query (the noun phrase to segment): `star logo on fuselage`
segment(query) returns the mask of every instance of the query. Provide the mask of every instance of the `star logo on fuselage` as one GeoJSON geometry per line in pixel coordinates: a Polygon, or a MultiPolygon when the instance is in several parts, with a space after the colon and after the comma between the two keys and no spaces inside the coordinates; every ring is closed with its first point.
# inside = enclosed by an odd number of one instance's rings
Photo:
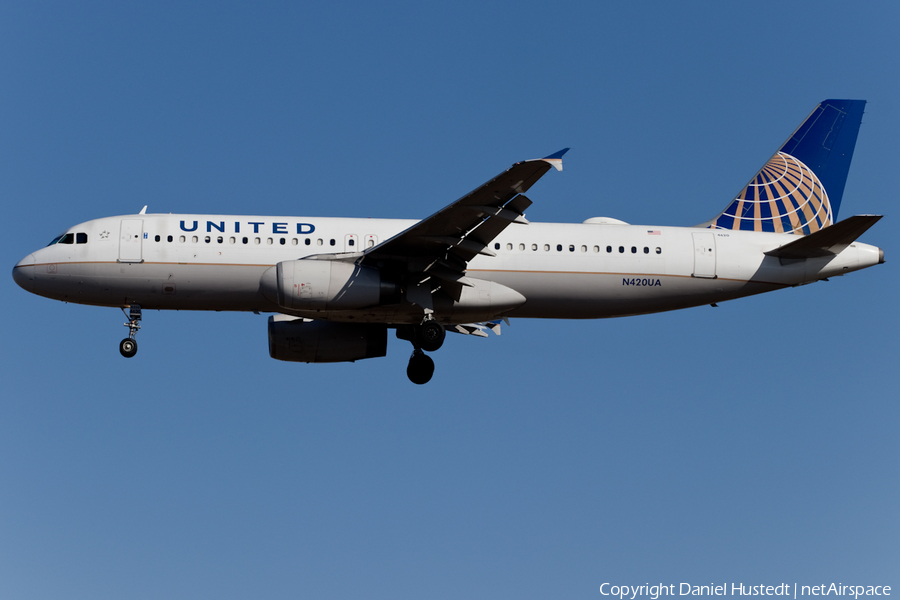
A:
{"type": "Polygon", "coordinates": [[[104,231],[99,234],[99,235],[101,239],[107,239],[109,235],[109,233],[108,231],[104,231]]]}

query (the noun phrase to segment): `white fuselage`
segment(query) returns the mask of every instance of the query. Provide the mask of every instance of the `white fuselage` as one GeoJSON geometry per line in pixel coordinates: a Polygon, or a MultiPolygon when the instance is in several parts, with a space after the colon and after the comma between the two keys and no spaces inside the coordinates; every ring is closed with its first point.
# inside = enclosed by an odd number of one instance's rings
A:
{"type": "MultiPolygon", "coordinates": [[[[595,224],[530,223],[509,225],[488,247],[496,256],[479,255],[469,263],[466,278],[498,283],[523,295],[526,302],[501,314],[461,307],[435,315],[444,322],[465,322],[502,316],[540,318],[602,318],[657,312],[713,303],[823,279],[880,263],[880,249],[857,241],[835,256],[786,262],[763,254],[798,238],[794,235],[694,228],[595,224]]],[[[259,289],[262,276],[278,263],[318,254],[362,252],[414,225],[414,220],[200,215],[143,214],[95,219],[69,229],[72,234],[85,233],[86,243],[56,243],[32,253],[13,269],[17,281],[29,291],[58,300],[102,306],[128,306],[136,303],[147,309],[253,311],[289,313],[313,318],[394,323],[418,323],[422,312],[410,303],[348,311],[285,311],[259,289]]]]}

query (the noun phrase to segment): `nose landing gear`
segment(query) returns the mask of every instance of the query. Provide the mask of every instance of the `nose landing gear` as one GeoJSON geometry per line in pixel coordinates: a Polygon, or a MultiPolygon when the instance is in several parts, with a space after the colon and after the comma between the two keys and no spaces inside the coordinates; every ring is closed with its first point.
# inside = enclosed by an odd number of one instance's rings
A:
{"type": "Polygon", "coordinates": [[[439,349],[443,344],[446,334],[444,327],[430,315],[419,325],[400,326],[397,330],[397,337],[411,342],[414,348],[407,369],[407,376],[414,384],[421,385],[430,381],[434,372],[434,361],[423,352],[433,352],[439,349]]]}
{"type": "MultiPolygon", "coordinates": [[[[129,328],[129,336],[121,341],[119,345],[119,350],[122,356],[128,358],[135,356],[138,348],[135,336],[140,327],[139,323],[142,317],[140,305],[130,305],[129,311],[126,315],[129,320],[123,325],[129,328]]],[[[124,307],[122,310],[125,313],[124,307]]]]}

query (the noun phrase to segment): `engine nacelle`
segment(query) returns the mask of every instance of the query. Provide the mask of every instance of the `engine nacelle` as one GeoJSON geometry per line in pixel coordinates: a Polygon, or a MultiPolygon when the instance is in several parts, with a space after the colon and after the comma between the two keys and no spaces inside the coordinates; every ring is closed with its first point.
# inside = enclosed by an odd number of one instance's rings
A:
{"type": "Polygon", "coordinates": [[[275,315],[268,318],[269,355],[273,358],[285,361],[315,363],[354,361],[369,358],[382,357],[386,355],[387,345],[387,329],[386,325],[331,322],[290,317],[286,315],[275,315]]]}
{"type": "Polygon", "coordinates": [[[376,269],[338,260],[301,259],[281,262],[264,273],[260,283],[263,294],[283,308],[299,310],[335,310],[364,308],[399,301],[399,287],[382,280],[381,273],[376,269]]]}

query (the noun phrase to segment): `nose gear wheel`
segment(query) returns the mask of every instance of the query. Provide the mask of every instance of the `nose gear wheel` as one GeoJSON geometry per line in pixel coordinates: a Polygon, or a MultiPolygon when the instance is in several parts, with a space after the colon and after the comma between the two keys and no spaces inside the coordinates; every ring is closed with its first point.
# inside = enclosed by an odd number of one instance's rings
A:
{"type": "Polygon", "coordinates": [[[125,338],[120,342],[119,346],[119,350],[123,357],[130,358],[136,354],[137,350],[137,344],[136,340],[129,338],[125,338]]]}
{"type": "MultiPolygon", "coordinates": [[[[129,336],[121,341],[119,345],[119,350],[122,356],[128,358],[135,356],[138,348],[135,337],[137,332],[141,327],[139,323],[142,318],[141,306],[134,304],[129,307],[129,311],[126,315],[129,321],[123,325],[129,328],[129,336]]],[[[124,314],[126,309],[122,308],[124,314]]]]}

